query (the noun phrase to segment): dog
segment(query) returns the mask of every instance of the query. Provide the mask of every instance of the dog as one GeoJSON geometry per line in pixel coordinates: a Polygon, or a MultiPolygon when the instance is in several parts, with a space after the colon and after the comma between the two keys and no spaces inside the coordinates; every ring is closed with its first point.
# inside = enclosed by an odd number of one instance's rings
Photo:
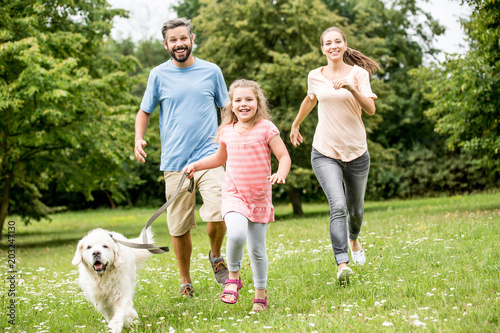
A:
{"type": "MultiPolygon", "coordinates": [[[[72,263],[79,268],[78,283],[87,298],[104,317],[108,323],[109,330],[113,333],[120,333],[123,327],[129,327],[139,318],[133,304],[133,298],[135,290],[137,272],[152,254],[146,249],[134,249],[118,243],[114,239],[138,243],[142,243],[143,230],[138,238],[129,240],[119,233],[98,228],[91,231],[79,241],[72,263]]],[[[150,227],[146,232],[148,239],[152,241],[153,237],[150,227]]]]}

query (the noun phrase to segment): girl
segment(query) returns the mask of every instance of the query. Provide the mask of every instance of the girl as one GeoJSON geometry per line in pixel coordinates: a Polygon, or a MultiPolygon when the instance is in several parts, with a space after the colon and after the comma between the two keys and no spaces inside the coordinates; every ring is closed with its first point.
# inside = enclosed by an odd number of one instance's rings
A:
{"type": "Polygon", "coordinates": [[[308,92],[291,127],[290,140],[295,147],[304,141],[298,127],[318,102],[318,122],[312,145],[311,161],[313,169],[330,205],[330,235],[336,262],[338,266],[337,278],[340,283],[348,283],[352,271],[349,267],[348,242],[351,249],[353,263],[363,265],[366,260],[365,254],[358,240],[364,213],[364,198],[370,162],[366,139],[366,133],[361,116],[362,110],[372,116],[375,112],[374,100],[377,96],[371,90],[369,78],[375,68],[379,68],[377,63],[359,52],[348,47],[344,33],[336,27],[325,29],[320,39],[322,51],[327,60],[327,65],[311,71],[308,76],[308,92]],[[348,213],[349,242],[348,240],[346,222],[346,208],[348,213]]]}
{"type": "Polygon", "coordinates": [[[220,142],[216,153],[185,167],[184,171],[191,179],[195,171],[213,168],[226,164],[226,170],[222,193],[222,202],[221,209],[227,228],[227,237],[226,252],[229,271],[229,279],[225,281],[225,287],[220,297],[223,302],[233,304],[237,302],[242,283],[239,273],[243,254],[243,248],[246,240],[252,268],[254,285],[256,289],[253,310],[260,311],[267,307],[267,295],[266,291],[268,262],[265,243],[268,222],[274,221],[274,210],[271,199],[271,186],[277,183],[284,184],[291,165],[291,159],[275,125],[269,120],[270,116],[267,101],[261,88],[256,82],[242,79],[232,83],[229,89],[230,104],[222,109],[222,120],[216,139],[220,142]],[[279,162],[277,173],[271,174],[271,149],[279,162]]]}

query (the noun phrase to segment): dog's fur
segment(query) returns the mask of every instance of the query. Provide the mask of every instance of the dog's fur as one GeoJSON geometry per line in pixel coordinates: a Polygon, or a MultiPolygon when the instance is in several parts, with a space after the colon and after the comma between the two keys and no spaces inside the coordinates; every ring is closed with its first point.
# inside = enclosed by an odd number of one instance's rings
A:
{"type": "MultiPolygon", "coordinates": [[[[82,239],[78,243],[72,265],[79,265],[79,277],[78,282],[86,297],[107,320],[110,332],[117,333],[122,331],[123,326],[131,326],[134,320],[139,317],[133,305],[133,299],[136,283],[136,272],[151,255],[148,250],[131,248],[116,242],[112,238],[125,240],[136,243],[142,243],[142,234],[136,239],[128,240],[121,234],[98,228],[91,231],[82,239]]],[[[147,231],[148,240],[152,242],[153,235],[149,227],[147,231]]]]}

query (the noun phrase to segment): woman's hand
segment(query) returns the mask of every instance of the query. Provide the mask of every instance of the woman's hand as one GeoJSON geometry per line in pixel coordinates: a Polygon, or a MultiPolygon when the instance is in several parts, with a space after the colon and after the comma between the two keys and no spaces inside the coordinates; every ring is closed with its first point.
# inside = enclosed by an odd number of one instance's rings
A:
{"type": "Polygon", "coordinates": [[[290,137],[291,143],[295,146],[296,146],[300,145],[303,141],[303,139],[299,131],[299,126],[292,126],[290,133],[290,137]]]}
{"type": "Polygon", "coordinates": [[[334,89],[338,90],[343,88],[351,92],[354,97],[358,102],[363,110],[370,115],[374,115],[376,109],[375,104],[373,98],[364,96],[360,93],[358,89],[352,86],[344,79],[340,80],[334,81],[332,83],[334,89]]]}
{"type": "Polygon", "coordinates": [[[345,79],[341,79],[341,80],[334,81],[332,82],[334,90],[338,90],[342,88],[343,88],[351,92],[352,92],[353,87],[352,89],[351,85],[345,79]]]}

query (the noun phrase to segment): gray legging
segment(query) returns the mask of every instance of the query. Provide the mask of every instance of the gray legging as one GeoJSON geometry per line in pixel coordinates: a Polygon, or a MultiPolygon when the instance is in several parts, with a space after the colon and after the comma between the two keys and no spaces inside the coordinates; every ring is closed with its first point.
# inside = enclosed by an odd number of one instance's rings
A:
{"type": "Polygon", "coordinates": [[[245,241],[247,241],[247,249],[250,259],[253,275],[253,282],[256,289],[265,289],[267,284],[268,259],[266,249],[266,235],[268,223],[257,223],[250,221],[240,213],[232,212],[228,212],[224,218],[227,229],[226,258],[228,265],[229,271],[233,272],[240,271],[245,241]]]}
{"type": "Polygon", "coordinates": [[[311,163],[316,176],[328,200],[330,207],[330,235],[334,254],[337,265],[344,263],[349,263],[347,229],[346,222],[348,213],[349,238],[353,240],[357,239],[360,232],[363,220],[364,210],[364,199],[370,165],[370,155],[367,151],[361,156],[349,162],[345,162],[325,156],[313,148],[311,156],[311,163]]]}

